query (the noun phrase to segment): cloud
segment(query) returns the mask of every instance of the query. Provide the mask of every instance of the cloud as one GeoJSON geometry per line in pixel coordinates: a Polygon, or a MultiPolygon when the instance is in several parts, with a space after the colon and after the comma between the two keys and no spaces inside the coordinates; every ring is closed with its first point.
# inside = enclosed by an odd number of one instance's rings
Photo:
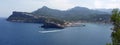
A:
{"type": "Polygon", "coordinates": [[[56,9],[65,10],[73,7],[77,4],[74,2],[74,3],[69,0],[41,0],[43,1],[39,0],[20,0],[19,3],[20,4],[14,5],[15,7],[14,11],[15,10],[22,11],[26,10],[27,12],[30,11],[34,11],[34,10],[42,7],[43,6],[48,6],[50,8],[56,9]]]}
{"type": "Polygon", "coordinates": [[[53,1],[49,0],[46,2],[46,5],[52,8],[58,9],[65,10],[69,8],[76,6],[75,5],[73,2],[72,4],[70,0],[51,0],[53,1]]]}
{"type": "Polygon", "coordinates": [[[39,8],[41,8],[43,6],[47,6],[54,9],[66,10],[70,8],[72,8],[76,6],[78,6],[90,8],[94,9],[97,8],[108,8],[106,9],[111,8],[120,8],[120,0],[6,0],[8,1],[4,0],[1,0],[0,3],[0,14],[1,12],[0,16],[4,16],[2,17],[10,15],[12,12],[13,11],[18,11],[31,12],[38,9],[39,8]]]}
{"type": "Polygon", "coordinates": [[[111,0],[112,2],[116,2],[118,0],[111,0]]]}
{"type": "Polygon", "coordinates": [[[95,0],[94,4],[95,6],[95,8],[102,8],[103,6],[103,2],[102,2],[99,0],[95,0]]]}
{"type": "Polygon", "coordinates": [[[120,3],[120,1],[116,0],[106,0],[108,1],[100,0],[95,0],[94,4],[95,6],[95,8],[107,8],[105,9],[114,8],[120,8],[120,6],[118,5],[120,5],[119,1],[120,3]]]}

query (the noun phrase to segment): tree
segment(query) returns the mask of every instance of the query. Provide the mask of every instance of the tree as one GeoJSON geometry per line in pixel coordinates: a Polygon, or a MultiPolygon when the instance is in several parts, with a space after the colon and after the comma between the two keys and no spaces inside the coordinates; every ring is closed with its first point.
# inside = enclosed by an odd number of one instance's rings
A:
{"type": "Polygon", "coordinates": [[[113,9],[111,19],[112,23],[113,21],[114,28],[112,34],[111,33],[112,39],[112,45],[120,45],[120,13],[119,9],[113,9]]]}

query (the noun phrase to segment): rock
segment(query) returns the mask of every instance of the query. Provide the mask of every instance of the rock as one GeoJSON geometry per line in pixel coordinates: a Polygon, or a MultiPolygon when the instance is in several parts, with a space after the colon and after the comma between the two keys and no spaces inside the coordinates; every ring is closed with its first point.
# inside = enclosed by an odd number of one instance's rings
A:
{"type": "Polygon", "coordinates": [[[38,16],[34,16],[33,14],[25,12],[18,12],[14,11],[12,15],[8,17],[7,21],[16,22],[31,23],[44,23],[46,19],[46,18],[38,16]]]}
{"type": "Polygon", "coordinates": [[[40,27],[45,28],[53,28],[62,29],[66,27],[63,26],[58,24],[52,23],[45,23],[40,27]]]}
{"type": "Polygon", "coordinates": [[[7,21],[16,22],[29,23],[40,23],[45,25],[41,26],[41,27],[46,28],[60,28],[60,29],[64,28],[66,24],[65,25],[65,21],[56,19],[57,18],[46,17],[44,16],[34,15],[30,13],[24,12],[18,12],[14,11],[11,16],[8,17],[7,21]]]}

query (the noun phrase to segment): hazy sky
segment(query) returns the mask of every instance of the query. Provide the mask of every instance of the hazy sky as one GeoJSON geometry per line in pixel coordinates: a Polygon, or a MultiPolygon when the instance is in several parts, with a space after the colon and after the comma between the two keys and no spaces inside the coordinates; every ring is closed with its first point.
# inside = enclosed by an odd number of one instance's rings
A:
{"type": "Polygon", "coordinates": [[[106,8],[106,9],[113,8],[120,8],[120,0],[0,0],[0,17],[8,17],[12,12],[13,11],[18,11],[27,12],[31,12],[38,9],[39,8],[43,7],[41,6],[46,6],[50,8],[64,10],[77,6],[86,7],[92,9],[99,9],[103,8],[101,9],[106,8]]]}

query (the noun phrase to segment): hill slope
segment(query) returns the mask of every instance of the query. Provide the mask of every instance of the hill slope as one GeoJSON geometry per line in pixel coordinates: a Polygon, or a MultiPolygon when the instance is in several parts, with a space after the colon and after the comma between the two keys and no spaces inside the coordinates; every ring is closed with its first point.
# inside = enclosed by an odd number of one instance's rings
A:
{"type": "Polygon", "coordinates": [[[32,14],[37,15],[49,17],[53,17],[64,20],[71,21],[78,21],[82,20],[87,21],[106,21],[107,22],[110,18],[110,14],[106,12],[102,11],[94,10],[83,7],[75,7],[71,9],[64,11],[57,10],[55,9],[51,9],[45,6],[43,6],[43,7],[37,10],[32,12],[32,14]]]}

